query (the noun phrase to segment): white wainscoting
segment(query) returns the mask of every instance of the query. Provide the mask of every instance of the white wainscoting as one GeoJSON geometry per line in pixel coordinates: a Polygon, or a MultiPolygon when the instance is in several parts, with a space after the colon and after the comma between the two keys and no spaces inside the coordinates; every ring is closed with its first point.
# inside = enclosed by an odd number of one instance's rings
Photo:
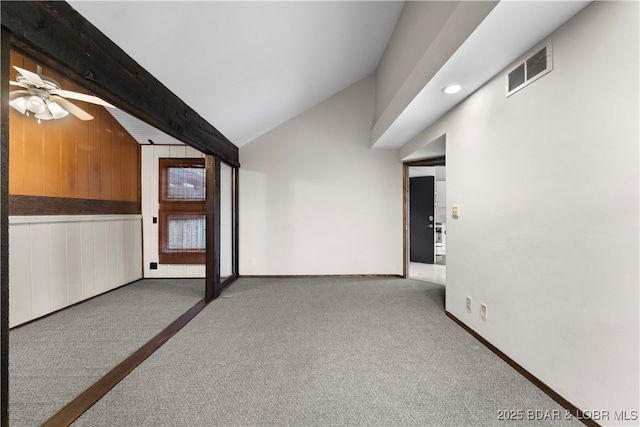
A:
{"type": "Polygon", "coordinates": [[[150,145],[142,145],[142,206],[144,241],[144,259],[143,268],[145,278],[204,278],[206,273],[205,265],[158,264],[155,270],[150,269],[150,262],[158,263],[158,224],[153,224],[153,217],[158,217],[159,203],[159,158],[204,158],[204,154],[193,148],[188,146],[150,145]]]}
{"type": "Polygon", "coordinates": [[[9,218],[9,232],[10,300],[9,323],[13,327],[136,280],[142,278],[142,232],[141,215],[101,215],[79,216],[22,216],[9,218]]]}

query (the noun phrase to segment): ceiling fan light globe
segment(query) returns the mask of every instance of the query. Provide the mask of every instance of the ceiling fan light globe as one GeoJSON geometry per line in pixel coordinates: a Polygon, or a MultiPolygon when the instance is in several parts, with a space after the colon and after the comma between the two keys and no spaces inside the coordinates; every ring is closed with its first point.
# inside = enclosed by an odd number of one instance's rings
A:
{"type": "Polygon", "coordinates": [[[22,114],[25,114],[27,110],[27,98],[23,96],[12,100],[9,103],[11,106],[22,114]]]}
{"type": "Polygon", "coordinates": [[[37,114],[40,113],[44,112],[46,110],[46,106],[44,100],[39,97],[34,95],[34,96],[29,97],[29,98],[26,103],[26,108],[32,112],[37,114]]]}
{"type": "Polygon", "coordinates": [[[54,119],[60,119],[65,117],[70,113],[64,109],[58,104],[55,102],[49,102],[47,106],[51,114],[54,119]]]}
{"type": "Polygon", "coordinates": [[[53,116],[49,110],[45,109],[43,112],[35,114],[35,116],[37,119],[46,120],[51,120],[55,118],[53,116]]]}

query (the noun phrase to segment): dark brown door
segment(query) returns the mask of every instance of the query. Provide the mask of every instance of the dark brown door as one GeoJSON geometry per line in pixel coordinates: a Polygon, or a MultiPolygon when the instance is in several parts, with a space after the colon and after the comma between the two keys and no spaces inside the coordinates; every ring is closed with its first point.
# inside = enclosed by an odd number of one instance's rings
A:
{"type": "Polygon", "coordinates": [[[164,264],[204,264],[206,255],[205,234],[205,172],[203,159],[159,159],[159,190],[159,263],[164,264]]]}
{"type": "Polygon", "coordinates": [[[435,228],[434,187],[435,183],[435,177],[431,176],[417,177],[410,178],[409,188],[410,187],[409,203],[410,211],[410,261],[430,264],[434,264],[435,254],[434,234],[435,228]]]}

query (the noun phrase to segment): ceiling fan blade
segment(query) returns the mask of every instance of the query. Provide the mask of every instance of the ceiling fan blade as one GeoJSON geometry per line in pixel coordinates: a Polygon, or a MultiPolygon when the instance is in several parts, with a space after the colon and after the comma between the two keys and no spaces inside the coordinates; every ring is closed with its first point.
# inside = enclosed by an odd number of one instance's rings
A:
{"type": "Polygon", "coordinates": [[[21,83],[14,81],[9,81],[10,85],[17,86],[25,88],[29,86],[27,86],[21,83]]]}
{"type": "Polygon", "coordinates": [[[60,89],[55,91],[55,93],[63,97],[77,100],[95,104],[111,108],[115,108],[115,106],[105,101],[98,97],[91,95],[70,91],[60,89]]]}
{"type": "Polygon", "coordinates": [[[24,78],[37,87],[43,87],[46,85],[45,84],[39,75],[30,71],[21,68],[16,66],[12,67],[17,70],[24,78]]]}
{"type": "Polygon", "coordinates": [[[69,112],[81,120],[92,120],[94,117],[91,115],[67,100],[59,96],[52,96],[50,99],[69,112]]]}
{"type": "Polygon", "coordinates": [[[24,90],[18,90],[10,92],[10,100],[13,100],[21,96],[29,94],[28,93],[28,91],[24,90]]]}

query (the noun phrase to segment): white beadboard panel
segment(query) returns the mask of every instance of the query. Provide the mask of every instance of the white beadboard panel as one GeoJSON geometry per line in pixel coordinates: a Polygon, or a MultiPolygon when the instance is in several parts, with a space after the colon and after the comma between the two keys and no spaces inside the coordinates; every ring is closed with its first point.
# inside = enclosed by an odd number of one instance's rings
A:
{"type": "Polygon", "coordinates": [[[186,265],[172,264],[173,265],[169,265],[169,271],[170,277],[187,277],[186,274],[186,265]]]}
{"type": "Polygon", "coordinates": [[[39,224],[32,224],[30,227],[30,239],[31,247],[30,256],[32,269],[31,284],[32,297],[31,299],[32,315],[36,318],[51,312],[51,303],[50,282],[51,272],[50,259],[49,224],[43,223],[39,224]]]}
{"type": "Polygon", "coordinates": [[[107,246],[106,223],[93,223],[94,247],[95,287],[94,285],[94,293],[88,296],[93,296],[102,293],[108,289],[107,272],[107,246]]]}
{"type": "Polygon", "coordinates": [[[152,212],[155,206],[154,203],[157,197],[153,192],[153,187],[149,185],[150,182],[149,177],[154,177],[155,165],[155,147],[151,145],[147,146],[142,146],[141,165],[141,207],[144,220],[145,218],[145,212],[152,212]]]}
{"type": "Polygon", "coordinates": [[[150,263],[158,261],[158,224],[153,224],[153,217],[158,217],[159,171],[159,158],[203,158],[204,154],[188,146],[149,145],[142,147],[142,207],[143,263],[143,274],[145,278],[196,277],[204,277],[204,265],[198,267],[187,265],[165,265],[159,264],[156,270],[150,270],[150,263]]]}
{"type": "Polygon", "coordinates": [[[31,251],[30,228],[29,224],[19,224],[21,225],[11,226],[9,232],[9,328],[18,325],[32,319],[31,309],[32,304],[31,287],[31,251]]]}
{"type": "Polygon", "coordinates": [[[170,157],[173,158],[185,158],[186,154],[186,146],[170,146],[170,157]]]}
{"type": "Polygon", "coordinates": [[[158,261],[153,256],[155,247],[157,247],[157,231],[153,229],[158,226],[153,223],[153,217],[157,217],[157,189],[154,193],[153,181],[155,180],[157,163],[155,146],[151,145],[142,147],[141,181],[142,189],[142,201],[141,206],[143,218],[143,251],[144,255],[143,264],[143,271],[144,277],[152,278],[154,276],[149,268],[149,263],[158,261]]]}
{"type": "Polygon", "coordinates": [[[195,265],[186,265],[185,268],[185,277],[194,277],[204,278],[205,276],[205,267],[206,266],[197,264],[195,265]]]}
{"type": "Polygon", "coordinates": [[[203,153],[194,148],[189,146],[185,146],[186,151],[185,152],[185,158],[204,158],[205,156],[203,153]]]}
{"type": "Polygon", "coordinates": [[[101,290],[105,291],[115,287],[117,282],[117,266],[118,258],[117,253],[118,247],[117,224],[112,222],[110,223],[105,223],[106,243],[106,276],[107,274],[106,287],[101,290]]]}
{"type": "Polygon", "coordinates": [[[128,283],[142,277],[142,246],[140,242],[142,241],[142,226],[141,221],[125,221],[124,223],[126,240],[124,246],[126,251],[125,262],[125,282],[128,283]]]}
{"type": "Polygon", "coordinates": [[[170,158],[171,156],[171,146],[156,146],[155,145],[154,150],[156,157],[156,159],[161,158],[170,158]]]}
{"type": "Polygon", "coordinates": [[[81,223],[74,222],[66,224],[66,235],[67,241],[66,264],[67,274],[68,304],[73,304],[82,300],[83,293],[82,284],[82,228],[81,223]]]}
{"type": "Polygon", "coordinates": [[[63,222],[60,217],[32,217],[32,224],[12,217],[9,229],[10,243],[10,327],[16,326],[109,290],[142,278],[142,224],[140,215],[112,215],[99,218],[80,216],[67,216],[63,222]]]}
{"type": "Polygon", "coordinates": [[[97,293],[95,288],[96,284],[95,249],[95,240],[93,223],[88,222],[81,223],[81,260],[82,264],[81,268],[82,276],[82,295],[83,299],[89,298],[97,293]]]}
{"type": "Polygon", "coordinates": [[[172,277],[169,272],[170,269],[170,265],[164,264],[158,264],[158,266],[157,270],[151,270],[151,272],[155,275],[152,277],[157,278],[165,278],[172,277]]]}
{"type": "Polygon", "coordinates": [[[126,283],[126,247],[125,226],[124,222],[120,221],[115,223],[116,231],[116,248],[115,252],[116,258],[116,280],[114,286],[119,286],[118,284],[126,283]]]}
{"type": "Polygon", "coordinates": [[[66,224],[62,223],[53,223],[49,225],[49,243],[50,265],[50,289],[51,311],[59,310],[67,305],[69,298],[67,284],[67,256],[66,249],[67,245],[66,232],[66,224]]]}

